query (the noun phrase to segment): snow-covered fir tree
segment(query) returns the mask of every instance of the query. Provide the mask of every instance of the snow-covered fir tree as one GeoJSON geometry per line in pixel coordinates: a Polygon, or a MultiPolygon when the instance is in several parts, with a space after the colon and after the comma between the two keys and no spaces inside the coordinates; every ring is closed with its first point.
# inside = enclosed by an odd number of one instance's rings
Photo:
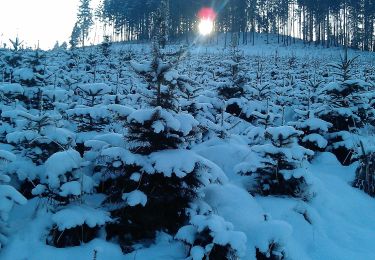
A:
{"type": "Polygon", "coordinates": [[[77,151],[70,149],[52,154],[45,163],[44,172],[40,178],[40,183],[32,190],[32,194],[47,200],[48,208],[53,213],[52,218],[53,225],[47,238],[47,243],[57,247],[62,247],[77,246],[87,242],[97,237],[100,227],[104,226],[107,222],[111,222],[111,218],[107,212],[94,208],[97,206],[87,203],[85,195],[93,193],[96,185],[86,168],[89,162],[85,162],[77,151]]]}
{"type": "Polygon", "coordinates": [[[237,34],[233,34],[231,43],[230,58],[226,61],[229,72],[224,72],[224,75],[221,76],[228,76],[228,80],[220,85],[218,89],[218,94],[227,100],[233,98],[237,98],[243,96],[245,92],[246,77],[243,65],[241,63],[244,58],[241,52],[238,48],[238,38],[237,34]]]}
{"type": "MultiPolygon", "coordinates": [[[[76,28],[79,28],[80,36],[80,40],[82,44],[82,46],[85,46],[85,43],[87,38],[89,34],[90,27],[94,24],[93,20],[93,16],[91,6],[90,7],[91,0],[80,0],[80,4],[78,9],[77,18],[77,22],[73,30],[74,35],[76,32],[76,28]]],[[[75,36],[72,35],[72,41],[75,36]]]]}
{"type": "Polygon", "coordinates": [[[300,197],[306,199],[310,196],[308,189],[309,177],[304,166],[304,162],[308,156],[312,156],[314,153],[298,144],[297,137],[304,133],[289,126],[283,126],[279,127],[270,127],[265,130],[264,135],[266,140],[265,144],[252,146],[252,150],[260,156],[256,162],[245,162],[236,166],[236,170],[239,174],[252,176],[255,182],[248,187],[249,192],[254,194],[269,195],[288,195],[294,197],[300,197]]]}
{"type": "Polygon", "coordinates": [[[0,249],[4,247],[7,243],[9,234],[9,228],[7,223],[9,218],[10,211],[12,210],[13,206],[17,204],[22,205],[26,204],[27,202],[26,198],[24,197],[11,185],[8,183],[12,180],[7,174],[7,170],[8,164],[16,161],[17,159],[16,155],[8,151],[4,150],[0,150],[0,167],[1,165],[0,174],[0,249]]]}
{"type": "Polygon", "coordinates": [[[366,145],[361,141],[360,144],[359,160],[359,164],[356,170],[356,175],[355,179],[353,183],[353,186],[365,192],[374,197],[375,195],[375,186],[374,165],[375,155],[373,150],[366,145]]]}
{"type": "Polygon", "coordinates": [[[157,232],[162,231],[173,235],[184,225],[189,223],[189,209],[194,202],[200,199],[200,189],[212,182],[221,182],[222,174],[213,164],[191,151],[187,150],[193,142],[199,141],[198,122],[192,116],[185,112],[179,112],[177,100],[175,94],[180,82],[186,87],[188,80],[180,75],[173,68],[173,63],[164,61],[165,57],[160,50],[158,41],[153,41],[152,60],[141,64],[132,61],[132,66],[135,70],[146,82],[149,88],[147,99],[149,107],[136,110],[121,105],[109,106],[109,110],[115,111],[122,119],[126,128],[125,138],[126,142],[116,142],[118,135],[109,133],[104,139],[86,141],[86,146],[90,148],[87,156],[96,158],[95,169],[95,175],[100,181],[99,191],[105,194],[106,198],[103,205],[108,210],[115,221],[106,225],[107,239],[117,239],[125,252],[134,250],[134,243],[156,238],[157,232]],[[157,215],[152,213],[158,211],[157,215]]]}
{"type": "Polygon", "coordinates": [[[329,148],[343,164],[350,164],[353,153],[357,148],[356,143],[353,139],[353,134],[356,134],[359,128],[363,127],[369,120],[369,110],[371,109],[366,93],[371,84],[359,79],[353,79],[350,72],[353,60],[348,58],[346,53],[340,64],[335,66],[335,74],[340,77],[337,81],[326,84],[323,88],[321,97],[323,105],[317,113],[318,117],[332,124],[330,129],[328,138],[329,144],[329,148]]]}

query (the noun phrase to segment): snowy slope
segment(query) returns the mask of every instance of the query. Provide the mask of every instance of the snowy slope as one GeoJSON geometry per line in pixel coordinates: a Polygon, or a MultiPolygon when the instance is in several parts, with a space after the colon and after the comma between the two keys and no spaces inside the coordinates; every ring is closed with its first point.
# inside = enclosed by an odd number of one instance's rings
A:
{"type": "MultiPolygon", "coordinates": [[[[248,243],[247,253],[243,259],[254,259],[254,245],[261,245],[262,237],[283,237],[287,252],[291,259],[373,259],[373,246],[375,225],[372,220],[375,216],[375,205],[372,198],[361,192],[351,187],[350,182],[354,177],[354,166],[344,167],[329,153],[323,153],[308,168],[314,176],[314,188],[316,195],[314,199],[308,203],[288,198],[260,197],[254,197],[247,193],[235,179],[224,186],[212,186],[206,189],[206,201],[214,208],[217,213],[233,224],[236,230],[243,231],[247,235],[248,243]],[[274,226],[262,226],[264,213],[269,215],[274,226]],[[305,212],[311,224],[303,217],[305,212]]],[[[16,235],[12,236],[9,245],[1,254],[1,259],[47,259],[52,257],[56,259],[92,259],[96,249],[97,253],[97,259],[179,259],[183,256],[184,246],[176,242],[171,242],[171,238],[161,234],[155,245],[150,245],[149,249],[140,249],[129,255],[124,256],[116,245],[97,239],[81,247],[65,249],[57,249],[46,245],[38,239],[51,221],[51,213],[35,213],[40,202],[36,199],[29,202],[27,206],[17,206],[12,214],[11,229],[16,235]]],[[[242,155],[246,156],[246,150],[240,145],[219,144],[207,146],[206,150],[200,149],[201,154],[208,154],[209,159],[219,164],[225,157],[227,161],[234,161],[242,155]]]]}
{"type": "MultiPolygon", "coordinates": [[[[26,84],[37,84],[31,71],[29,77],[20,77],[20,83],[0,83],[0,120],[0,174],[6,171],[11,177],[10,184],[21,189],[18,184],[28,178],[42,182],[32,190],[32,195],[41,195],[32,198],[24,205],[6,206],[6,212],[10,211],[6,233],[8,241],[0,251],[0,259],[10,260],[71,259],[133,259],[144,260],[185,259],[189,252],[188,246],[170,235],[160,232],[155,239],[133,245],[134,252],[124,253],[115,239],[107,241],[104,229],[100,231],[95,239],[80,246],[61,248],[50,246],[46,241],[52,228],[56,226],[62,230],[87,224],[91,227],[101,227],[112,220],[102,207],[104,195],[95,193],[99,179],[90,160],[101,163],[104,157],[115,158],[111,166],[117,168],[126,163],[136,163],[151,174],[163,172],[167,177],[177,173],[181,178],[190,173],[198,162],[209,168],[199,180],[205,184],[199,191],[200,205],[215,215],[211,224],[218,234],[217,239],[226,243],[232,234],[241,234],[230,244],[240,250],[241,259],[256,259],[257,249],[266,253],[271,245],[277,245],[287,259],[365,259],[375,259],[373,242],[375,238],[375,199],[352,187],[358,162],[343,167],[333,154],[327,152],[317,153],[313,160],[300,165],[300,171],[310,186],[310,200],[282,196],[269,196],[251,195],[246,188],[255,181],[252,177],[239,174],[241,166],[259,166],[261,157],[254,147],[264,142],[266,129],[257,126],[265,111],[271,115],[271,124],[282,125],[282,134],[303,134],[288,124],[320,132],[307,135],[304,140],[317,141],[322,150],[328,145],[324,135],[332,125],[322,120],[313,119],[295,123],[305,112],[307,92],[316,101],[321,93],[306,90],[315,76],[325,84],[336,79],[327,63],[339,60],[342,49],[328,49],[305,46],[300,42],[291,46],[281,46],[273,36],[270,44],[264,44],[265,36],[257,34],[256,45],[239,46],[238,51],[244,55],[250,99],[241,97],[223,101],[217,90],[228,85],[228,72],[235,64],[228,59],[229,51],[223,49],[223,43],[189,46],[185,54],[187,58],[166,76],[165,80],[182,88],[177,100],[181,114],[148,107],[147,99],[152,93],[143,79],[136,72],[148,72],[148,67],[139,66],[129,60],[141,61],[149,59],[149,46],[141,44],[115,44],[112,48],[114,60],[101,57],[93,61],[88,58],[95,50],[77,54],[63,51],[49,54],[48,73],[57,76],[46,79],[48,86],[39,87],[26,84]],[[163,150],[144,156],[131,154],[127,149],[131,146],[124,138],[129,132],[125,124],[134,123],[144,124],[160,110],[160,118],[151,128],[156,132],[171,131],[183,133],[185,150],[163,150]],[[41,198],[45,191],[75,202],[57,211],[47,198],[41,198]],[[40,93],[45,99],[43,110],[49,111],[45,115],[23,99],[36,100],[40,93]],[[227,104],[238,104],[242,110],[238,115],[222,112],[227,104]],[[253,86],[267,86],[268,81],[271,101],[261,98],[261,91],[253,86]],[[198,127],[203,132],[193,136],[192,142],[187,135],[198,127]],[[180,83],[176,78],[179,72],[185,74],[180,83]],[[35,162],[28,159],[39,156],[44,158],[35,162]],[[221,225],[230,227],[220,234],[221,225]],[[57,149],[52,156],[48,155],[49,149],[57,149]],[[81,154],[76,149],[77,144],[81,145],[81,154]],[[40,131],[40,122],[47,125],[40,131]],[[193,112],[185,112],[195,105],[193,112]],[[90,67],[87,63],[98,63],[90,67]]],[[[352,74],[370,81],[368,88],[373,87],[375,54],[350,51],[351,56],[360,55],[352,74]]],[[[150,201],[144,192],[137,190],[122,193],[121,199],[128,205],[143,207],[150,201]]],[[[366,140],[366,146],[373,142],[374,129],[370,127],[355,133],[345,132],[346,142],[354,145],[360,140],[366,140]]],[[[143,177],[137,172],[130,177],[138,181],[143,177]]],[[[179,46],[168,46],[167,53],[176,50],[179,46]]],[[[272,133],[273,128],[267,128],[271,138],[278,139],[272,133]]],[[[318,109],[324,106],[318,103],[311,106],[318,109]]],[[[7,182],[9,177],[5,174],[0,176],[7,182]]],[[[291,154],[300,152],[296,148],[291,154]]],[[[196,226],[203,225],[197,220],[196,226]]]]}

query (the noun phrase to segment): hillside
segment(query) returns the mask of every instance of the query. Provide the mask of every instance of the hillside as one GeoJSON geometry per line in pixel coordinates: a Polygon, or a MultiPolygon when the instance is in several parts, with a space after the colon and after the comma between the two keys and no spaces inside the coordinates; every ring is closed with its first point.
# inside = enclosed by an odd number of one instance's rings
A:
{"type": "Polygon", "coordinates": [[[224,50],[222,38],[219,45],[198,43],[188,46],[172,45],[163,50],[149,44],[106,44],[71,50],[58,48],[51,51],[13,50],[0,49],[0,120],[0,259],[140,259],[373,259],[373,253],[375,207],[371,184],[373,170],[370,165],[370,177],[359,175],[374,157],[375,95],[375,53],[350,51],[347,56],[340,48],[327,49],[304,45],[300,42],[287,47],[278,44],[275,36],[265,45],[265,35],[257,35],[256,44],[234,46],[233,41],[224,50]]]}

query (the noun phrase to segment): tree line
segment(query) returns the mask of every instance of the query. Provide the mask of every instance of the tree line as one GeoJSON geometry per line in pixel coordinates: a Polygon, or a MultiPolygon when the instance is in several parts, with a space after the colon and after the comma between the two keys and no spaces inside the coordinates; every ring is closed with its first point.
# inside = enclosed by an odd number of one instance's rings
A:
{"type": "MultiPolygon", "coordinates": [[[[155,21],[154,15],[160,6],[164,6],[163,14],[168,15],[168,30],[169,40],[184,39],[189,40],[196,30],[198,19],[197,14],[202,7],[212,7],[218,14],[215,24],[215,33],[239,33],[243,44],[254,44],[256,33],[277,34],[279,42],[289,45],[297,38],[303,39],[304,43],[313,43],[327,47],[343,45],[358,49],[375,51],[375,0],[334,0],[330,1],[322,0],[219,0],[215,1],[201,0],[141,0],[137,1],[131,0],[104,0],[95,12],[97,18],[110,30],[113,38],[120,41],[146,41],[151,39],[153,33],[150,29],[155,21]]],[[[90,0],[80,0],[85,2],[90,0]]]]}

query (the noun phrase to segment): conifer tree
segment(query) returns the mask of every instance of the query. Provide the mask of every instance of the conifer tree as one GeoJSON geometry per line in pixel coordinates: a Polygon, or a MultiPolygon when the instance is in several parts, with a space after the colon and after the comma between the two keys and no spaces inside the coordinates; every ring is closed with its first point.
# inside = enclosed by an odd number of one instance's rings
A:
{"type": "Polygon", "coordinates": [[[58,152],[51,155],[45,163],[45,172],[40,175],[40,183],[32,191],[33,195],[38,195],[39,197],[48,201],[48,209],[53,212],[52,219],[53,225],[47,239],[47,243],[56,247],[61,247],[78,246],[91,240],[97,237],[100,227],[111,220],[107,212],[95,208],[86,203],[84,195],[93,193],[96,185],[86,168],[88,163],[83,160],[77,151],[70,149],[69,150],[58,152]]]}
{"type": "Polygon", "coordinates": [[[92,10],[90,6],[91,0],[80,0],[80,3],[77,16],[77,22],[75,27],[73,30],[74,33],[76,26],[79,28],[81,34],[80,39],[81,37],[82,46],[85,46],[85,41],[89,34],[90,29],[92,26],[94,22],[93,21],[93,15],[92,10]]]}
{"type": "Polygon", "coordinates": [[[308,198],[308,177],[303,167],[303,163],[308,157],[313,155],[313,152],[299,145],[296,138],[303,133],[290,126],[283,126],[279,127],[270,127],[266,129],[265,134],[266,144],[252,146],[252,150],[259,155],[259,162],[241,163],[236,168],[237,172],[243,175],[252,176],[256,183],[248,187],[249,192],[254,194],[269,195],[288,195],[294,197],[308,198]]]}
{"type": "Polygon", "coordinates": [[[335,70],[334,73],[338,78],[338,80],[330,83],[323,87],[320,99],[323,104],[317,112],[317,116],[333,125],[329,132],[329,148],[337,157],[340,162],[344,164],[350,164],[353,153],[356,148],[352,139],[352,134],[356,133],[360,127],[364,126],[369,120],[369,113],[370,107],[368,98],[365,94],[370,86],[369,83],[359,79],[353,79],[350,73],[354,60],[349,58],[346,52],[340,63],[334,65],[335,70]]]}
{"type": "Polygon", "coordinates": [[[102,53],[105,58],[108,58],[110,56],[111,52],[110,48],[111,46],[111,44],[110,37],[107,35],[103,37],[103,42],[101,43],[101,47],[102,53]]]}
{"type": "Polygon", "coordinates": [[[9,233],[9,229],[8,224],[9,214],[15,204],[24,205],[27,201],[14,187],[7,183],[11,182],[11,178],[7,174],[7,165],[17,160],[16,156],[10,152],[4,150],[0,150],[0,206],[1,204],[0,213],[0,249],[4,247],[8,240],[7,238],[10,234],[9,233]]]}
{"type": "Polygon", "coordinates": [[[229,71],[225,74],[221,76],[228,76],[228,81],[223,84],[223,85],[219,87],[218,91],[220,96],[227,100],[233,98],[238,98],[244,95],[246,90],[245,85],[247,81],[242,63],[244,58],[241,52],[238,48],[238,43],[239,39],[236,33],[234,33],[232,39],[230,47],[231,47],[230,54],[230,60],[227,61],[227,66],[229,71]]]}
{"type": "MultiPolygon", "coordinates": [[[[217,174],[212,166],[193,152],[186,150],[190,143],[199,137],[198,128],[198,123],[191,115],[178,111],[175,93],[178,83],[185,80],[173,67],[174,62],[165,62],[166,56],[162,54],[158,39],[154,36],[151,61],[140,64],[136,62],[131,62],[132,68],[145,80],[149,87],[145,92],[148,107],[135,110],[117,105],[116,109],[125,122],[123,123],[127,130],[125,136],[126,143],[122,144],[110,142],[97,150],[92,146],[87,156],[96,155],[95,171],[100,180],[99,190],[107,196],[103,206],[108,208],[112,216],[116,221],[107,225],[107,238],[112,239],[118,239],[124,251],[133,250],[132,245],[138,241],[155,238],[156,231],[163,231],[173,235],[182,226],[189,222],[188,209],[193,201],[199,197],[198,189],[208,183],[219,181],[217,174]],[[157,210],[157,215],[151,214],[157,210]]],[[[112,105],[110,109],[115,109],[112,105]]],[[[90,141],[88,145],[94,143],[90,141]]]]}
{"type": "Polygon", "coordinates": [[[353,183],[353,187],[357,188],[361,190],[362,190],[368,194],[373,197],[375,197],[375,170],[374,165],[375,157],[375,153],[369,149],[368,148],[366,149],[365,145],[361,140],[360,145],[360,149],[359,164],[356,170],[356,175],[355,179],[353,183]]]}
{"type": "MultiPolygon", "coordinates": [[[[45,62],[46,58],[45,54],[39,49],[26,58],[26,60],[28,68],[22,68],[20,74],[22,75],[18,75],[19,81],[21,84],[30,87],[40,87],[44,85],[47,72],[46,70],[46,66],[45,62]],[[25,74],[24,76],[21,74],[25,74]]],[[[38,100],[34,100],[33,101],[34,97],[30,97],[30,103],[37,102],[38,104],[38,100]]],[[[35,105],[33,104],[34,108],[36,104],[35,105]]]]}
{"type": "Polygon", "coordinates": [[[4,58],[5,63],[3,66],[3,72],[2,79],[3,77],[3,82],[7,82],[11,83],[15,82],[15,72],[22,66],[24,59],[24,54],[20,47],[23,41],[20,41],[18,37],[13,41],[11,40],[13,47],[10,52],[6,52],[4,58]]]}
{"type": "Polygon", "coordinates": [[[81,30],[80,26],[79,26],[78,22],[76,22],[72,30],[69,43],[72,49],[76,48],[78,45],[80,41],[80,37],[82,33],[81,30]]]}
{"type": "Polygon", "coordinates": [[[168,41],[169,31],[169,0],[161,0],[160,2],[160,6],[154,14],[153,19],[153,37],[156,37],[158,44],[161,49],[164,49],[168,41]]]}
{"type": "Polygon", "coordinates": [[[241,257],[243,253],[242,251],[245,247],[246,236],[242,232],[234,231],[231,223],[227,222],[221,217],[211,213],[204,214],[198,214],[193,216],[190,221],[190,224],[180,228],[175,237],[185,243],[189,248],[189,256],[193,259],[237,259],[241,257]],[[223,234],[226,238],[219,242],[218,237],[223,234]],[[233,241],[239,241],[239,243],[233,243],[233,241]]]}

